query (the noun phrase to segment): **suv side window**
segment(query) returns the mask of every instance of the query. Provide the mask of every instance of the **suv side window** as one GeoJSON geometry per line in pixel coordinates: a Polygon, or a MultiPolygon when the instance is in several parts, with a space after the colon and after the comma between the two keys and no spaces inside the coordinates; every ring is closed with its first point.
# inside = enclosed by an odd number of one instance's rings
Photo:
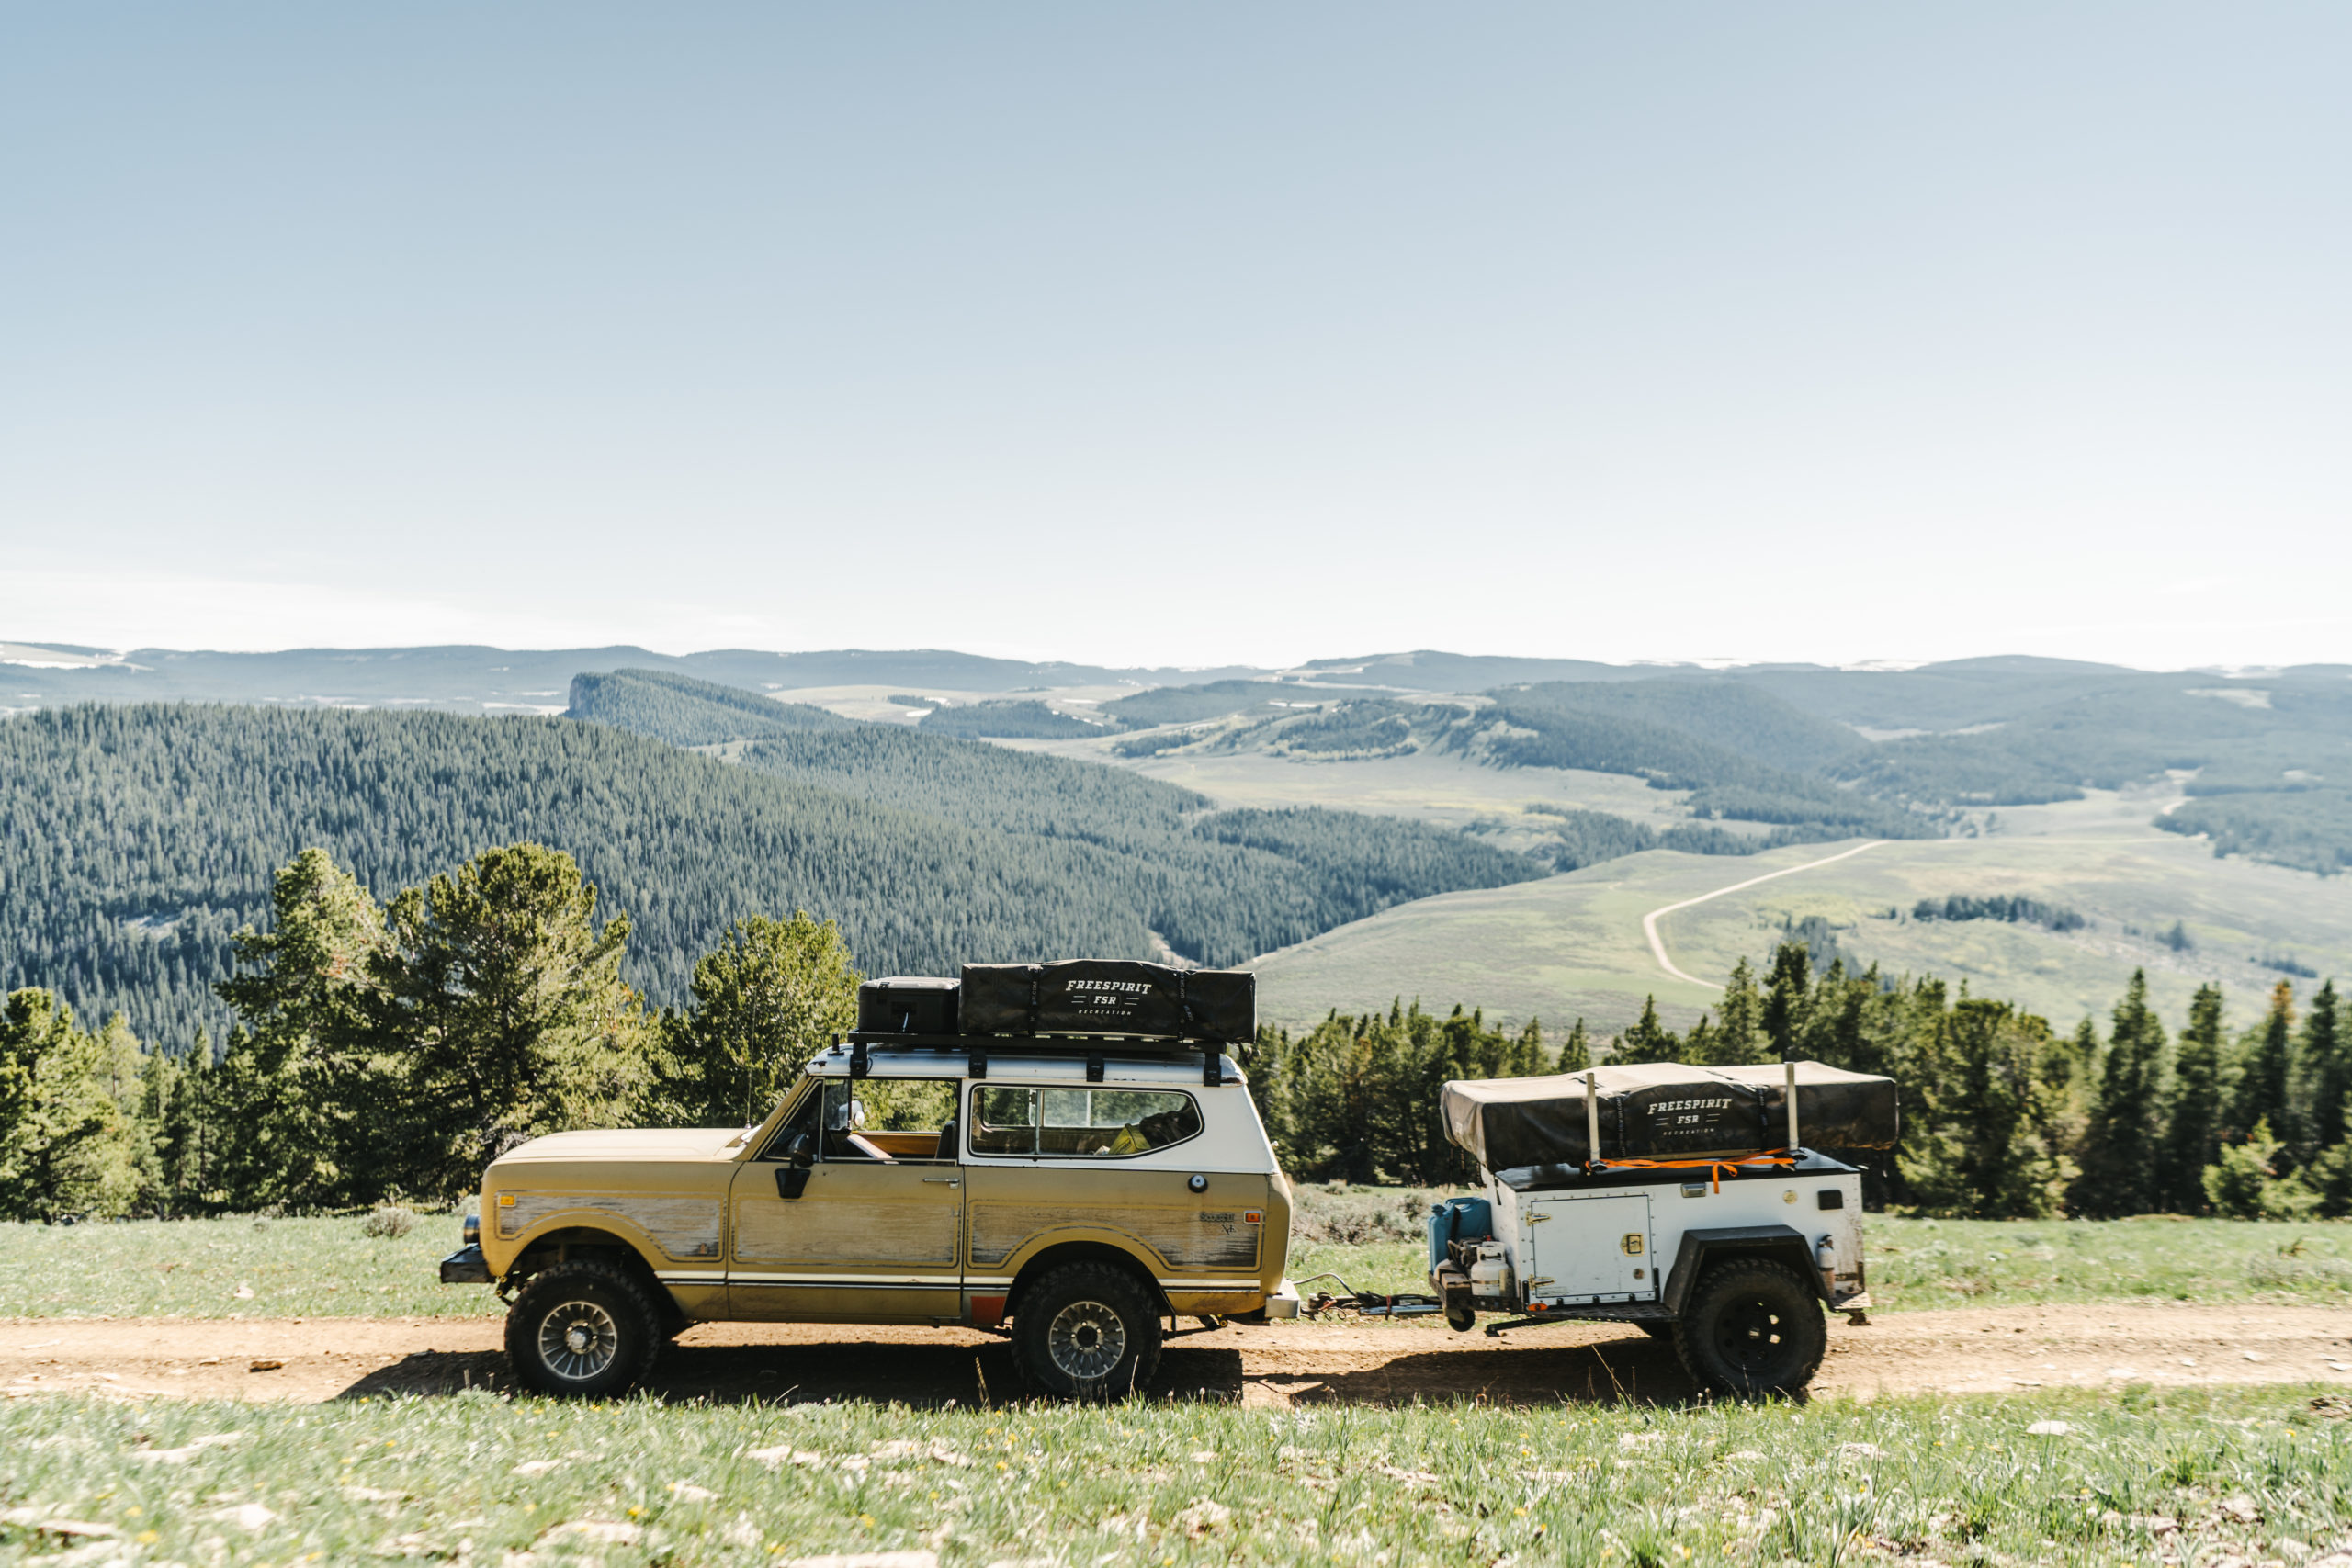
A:
{"type": "Polygon", "coordinates": [[[993,1087],[985,1085],[975,1088],[969,1146],[973,1154],[1036,1157],[1116,1158],[1143,1154],[1185,1141],[1202,1131],[1202,1118],[1193,1096],[1176,1091],[1143,1091],[1127,1089],[993,1087]]]}
{"type": "Polygon", "coordinates": [[[956,1081],[935,1078],[867,1078],[852,1082],[833,1079],[823,1086],[820,1158],[829,1163],[915,1163],[953,1162],[955,1156],[954,1120],[956,1081]]]}

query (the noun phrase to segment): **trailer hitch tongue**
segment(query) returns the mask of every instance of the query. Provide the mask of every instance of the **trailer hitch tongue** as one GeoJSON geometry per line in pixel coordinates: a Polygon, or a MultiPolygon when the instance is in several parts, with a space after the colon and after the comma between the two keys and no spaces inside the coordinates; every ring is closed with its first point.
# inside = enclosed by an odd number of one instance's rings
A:
{"type": "Polygon", "coordinates": [[[1337,1274],[1325,1273],[1296,1282],[1300,1286],[1329,1279],[1340,1288],[1338,1293],[1324,1292],[1304,1299],[1302,1310],[1306,1315],[1316,1316],[1327,1312],[1348,1313],[1369,1316],[1417,1315],[1442,1312],[1445,1306],[1440,1298],[1423,1293],[1387,1295],[1367,1292],[1357,1292],[1337,1274]]]}

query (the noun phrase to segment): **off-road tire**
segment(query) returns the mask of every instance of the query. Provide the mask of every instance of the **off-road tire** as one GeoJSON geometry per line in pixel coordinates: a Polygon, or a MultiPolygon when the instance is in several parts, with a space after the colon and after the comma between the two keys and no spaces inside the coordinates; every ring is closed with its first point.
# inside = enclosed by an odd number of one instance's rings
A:
{"type": "Polygon", "coordinates": [[[579,1260],[557,1265],[531,1278],[510,1307],[505,1328],[505,1348],[513,1371],[524,1385],[545,1394],[573,1397],[611,1397],[625,1392],[647,1375],[665,1337],[665,1314],[641,1281],[621,1268],[603,1261],[579,1260]]]}
{"type": "Polygon", "coordinates": [[[1013,1361],[1026,1384],[1049,1397],[1100,1404],[1128,1397],[1151,1381],[1161,1349],[1161,1327],[1152,1297],[1129,1271],[1109,1264],[1080,1262],[1056,1269],[1024,1290],[1014,1315],[1011,1337],[1013,1361]]]}
{"type": "Polygon", "coordinates": [[[1736,1259],[1715,1266],[1700,1279],[1672,1335],[1675,1349],[1687,1372],[1704,1387],[1742,1399],[1797,1394],[1812,1381],[1826,1353],[1826,1333],[1816,1291],[1787,1265],[1758,1259],[1736,1259]]]}

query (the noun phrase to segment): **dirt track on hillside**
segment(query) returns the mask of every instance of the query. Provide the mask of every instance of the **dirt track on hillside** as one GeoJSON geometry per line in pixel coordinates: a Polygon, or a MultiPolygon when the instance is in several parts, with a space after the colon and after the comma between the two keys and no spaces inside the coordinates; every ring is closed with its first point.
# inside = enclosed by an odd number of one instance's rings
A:
{"type": "MultiPolygon", "coordinates": [[[[1888,1314],[1859,1328],[1831,1318],[1829,1351],[1815,1391],[1855,1394],[2011,1392],[2027,1388],[2329,1382],[2352,1385],[2352,1313],[2324,1308],[2099,1303],[1888,1314]]],[[[0,1319],[0,1394],[16,1398],[62,1392],[318,1402],[345,1398],[511,1387],[497,1319],[0,1319]]],[[[1322,1403],[1392,1404],[1464,1396],[1510,1404],[1689,1399],[1694,1391],[1668,1348],[1622,1325],[1566,1325],[1461,1336],[1422,1321],[1307,1323],[1187,1334],[1168,1342],[1157,1393],[1263,1405],[1322,1403]]],[[[735,1400],[878,1399],[930,1405],[1012,1397],[1019,1386],[1002,1339],[969,1331],[721,1323],[693,1327],[660,1360],[651,1389],[663,1398],[735,1400]]]]}

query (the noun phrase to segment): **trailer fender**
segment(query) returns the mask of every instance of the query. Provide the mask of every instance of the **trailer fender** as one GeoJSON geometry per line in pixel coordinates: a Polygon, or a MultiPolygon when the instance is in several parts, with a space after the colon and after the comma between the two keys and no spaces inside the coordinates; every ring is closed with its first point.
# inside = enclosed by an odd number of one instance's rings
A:
{"type": "Polygon", "coordinates": [[[1673,1318],[1680,1318],[1698,1280],[1711,1263],[1730,1257],[1759,1257],[1788,1264],[1813,1285],[1815,1295],[1826,1304],[1812,1248],[1800,1232],[1783,1224],[1761,1225],[1694,1229],[1684,1232],[1664,1290],[1663,1303],[1673,1318]]]}

